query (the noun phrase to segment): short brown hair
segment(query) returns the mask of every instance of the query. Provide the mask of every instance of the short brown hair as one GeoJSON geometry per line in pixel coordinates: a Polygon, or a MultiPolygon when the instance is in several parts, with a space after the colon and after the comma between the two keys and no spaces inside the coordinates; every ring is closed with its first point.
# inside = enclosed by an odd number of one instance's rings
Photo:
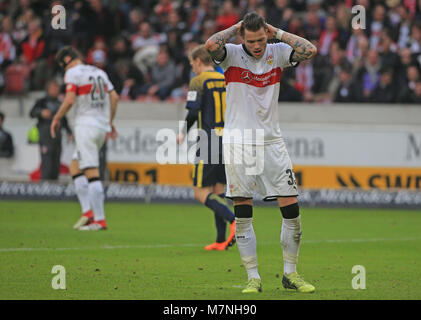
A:
{"type": "Polygon", "coordinates": [[[211,57],[206,49],[204,45],[200,45],[196,47],[190,52],[189,56],[192,60],[196,60],[198,58],[204,64],[209,66],[213,65],[213,61],[211,57]]]}
{"type": "Polygon", "coordinates": [[[255,12],[250,12],[245,15],[242,22],[240,30],[240,33],[243,37],[244,35],[245,30],[247,30],[255,32],[259,30],[263,27],[265,30],[266,28],[266,23],[264,19],[260,15],[255,12]]]}
{"type": "Polygon", "coordinates": [[[82,60],[82,56],[80,52],[76,49],[71,46],[63,46],[57,53],[55,57],[56,62],[61,68],[65,68],[67,64],[69,64],[72,60],[77,59],[78,59],[82,60]],[[67,61],[65,58],[70,56],[70,60],[67,61]]]}

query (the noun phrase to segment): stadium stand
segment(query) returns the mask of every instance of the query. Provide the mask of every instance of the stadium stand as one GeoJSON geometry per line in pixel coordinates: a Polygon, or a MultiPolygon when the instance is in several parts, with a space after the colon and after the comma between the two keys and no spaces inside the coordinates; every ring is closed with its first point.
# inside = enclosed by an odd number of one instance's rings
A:
{"type": "Polygon", "coordinates": [[[212,34],[239,20],[246,12],[256,11],[266,17],[267,21],[275,26],[310,39],[318,46],[319,55],[310,62],[285,72],[279,101],[418,103],[419,95],[416,84],[420,77],[421,57],[421,1],[411,0],[349,0],[345,1],[331,0],[190,0],[104,1],[96,0],[82,1],[2,0],[0,4],[1,31],[0,36],[0,86],[3,92],[20,92],[23,88],[22,78],[12,84],[5,78],[20,76],[15,69],[6,69],[11,64],[24,64],[30,69],[28,90],[40,90],[49,76],[60,78],[60,72],[53,63],[54,54],[64,45],[72,44],[80,49],[88,61],[106,70],[123,98],[129,100],[175,100],[184,99],[191,74],[187,56],[188,50],[197,43],[202,43],[212,34]],[[51,26],[52,6],[62,4],[66,9],[66,30],[56,30],[51,26]],[[350,24],[354,16],[350,9],[355,5],[364,5],[366,16],[366,29],[353,29],[350,24]],[[175,77],[165,85],[165,92],[156,89],[154,75],[165,73],[169,65],[175,77]],[[168,62],[162,65],[156,64],[156,58],[161,50],[168,52],[168,62]],[[379,94],[386,86],[396,93],[379,98],[379,94]],[[391,83],[387,83],[387,76],[381,77],[387,73],[392,75],[391,83]]]}

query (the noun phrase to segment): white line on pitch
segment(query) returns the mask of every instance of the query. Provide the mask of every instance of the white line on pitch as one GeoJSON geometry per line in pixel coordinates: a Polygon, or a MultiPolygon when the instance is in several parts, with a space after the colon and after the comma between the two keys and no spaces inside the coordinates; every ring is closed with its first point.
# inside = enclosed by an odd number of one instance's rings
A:
{"type": "MultiPolygon", "coordinates": [[[[97,247],[83,247],[51,248],[45,248],[41,247],[37,248],[0,248],[0,252],[16,252],[39,251],[73,251],[92,250],[105,249],[109,250],[120,249],[130,249],[169,248],[192,247],[202,247],[204,244],[152,244],[148,245],[105,245],[97,247]]],[[[357,243],[380,242],[384,242],[413,241],[421,240],[421,237],[413,237],[411,238],[375,238],[343,239],[336,239],[314,240],[304,240],[301,242],[310,244],[319,243],[357,243]]],[[[279,242],[258,242],[259,245],[279,245],[279,242]]]]}

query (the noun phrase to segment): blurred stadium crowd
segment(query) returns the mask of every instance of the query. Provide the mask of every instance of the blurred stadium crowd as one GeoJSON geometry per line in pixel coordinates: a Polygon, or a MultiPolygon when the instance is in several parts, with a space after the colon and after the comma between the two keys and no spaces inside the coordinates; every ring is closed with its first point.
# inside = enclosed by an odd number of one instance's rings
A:
{"type": "Polygon", "coordinates": [[[122,98],[141,100],[147,98],[159,100],[184,99],[191,74],[188,58],[188,51],[198,44],[203,43],[214,33],[224,29],[239,21],[246,12],[255,11],[265,17],[268,23],[311,40],[318,48],[318,54],[313,60],[285,70],[281,83],[280,101],[411,103],[421,103],[421,0],[194,0],[90,0],[84,1],[0,0],[0,88],[2,93],[17,93],[29,90],[43,90],[46,82],[52,78],[61,79],[62,73],[54,64],[54,54],[64,45],[72,44],[84,54],[86,62],[105,69],[122,98]],[[55,30],[51,24],[52,17],[51,8],[59,3],[66,8],[66,29],[55,30]],[[362,5],[366,10],[366,29],[351,29],[352,12],[351,8],[355,5],[362,5]]]}

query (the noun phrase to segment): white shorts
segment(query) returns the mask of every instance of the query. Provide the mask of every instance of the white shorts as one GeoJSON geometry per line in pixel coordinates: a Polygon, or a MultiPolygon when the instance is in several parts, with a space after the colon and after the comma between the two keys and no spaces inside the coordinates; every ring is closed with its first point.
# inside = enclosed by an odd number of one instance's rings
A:
{"type": "Polygon", "coordinates": [[[282,141],[277,143],[266,145],[252,145],[230,144],[224,144],[224,158],[227,183],[227,188],[226,197],[229,198],[241,197],[246,198],[253,198],[256,189],[265,201],[275,200],[280,197],[298,196],[296,181],[291,161],[284,142],[282,141]],[[243,159],[240,162],[241,154],[243,159]]]}
{"type": "Polygon", "coordinates": [[[79,168],[82,170],[90,168],[99,168],[99,151],[102,147],[105,141],[106,135],[106,131],[102,129],[96,127],[80,126],[76,126],[74,130],[75,136],[76,148],[72,158],[74,160],[79,160],[79,168]]]}

